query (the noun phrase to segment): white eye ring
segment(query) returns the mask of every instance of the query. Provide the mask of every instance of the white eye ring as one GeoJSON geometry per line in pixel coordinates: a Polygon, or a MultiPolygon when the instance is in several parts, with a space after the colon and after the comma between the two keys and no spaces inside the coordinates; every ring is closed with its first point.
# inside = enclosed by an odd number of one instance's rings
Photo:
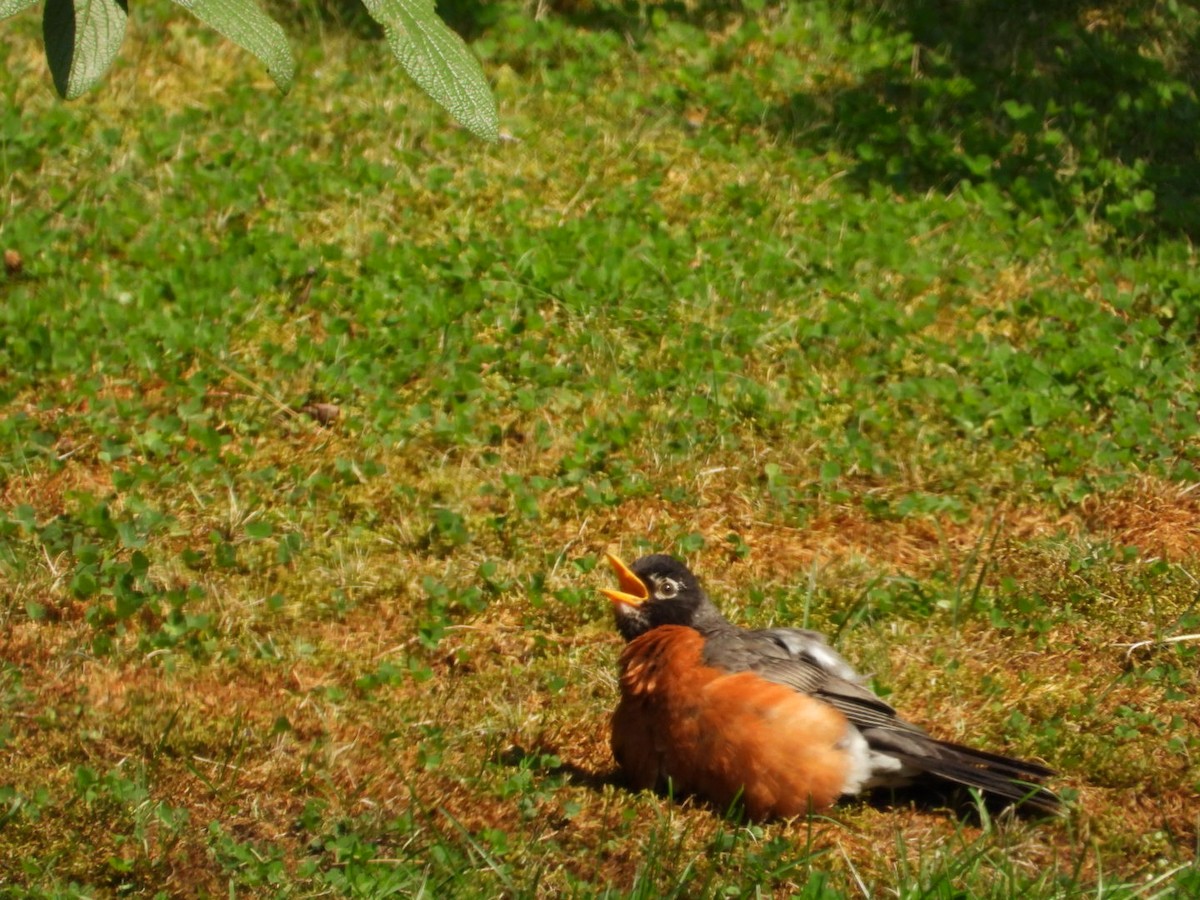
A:
{"type": "Polygon", "coordinates": [[[664,578],[657,584],[657,594],[664,599],[670,599],[676,596],[679,590],[679,585],[673,580],[669,578],[664,578]]]}

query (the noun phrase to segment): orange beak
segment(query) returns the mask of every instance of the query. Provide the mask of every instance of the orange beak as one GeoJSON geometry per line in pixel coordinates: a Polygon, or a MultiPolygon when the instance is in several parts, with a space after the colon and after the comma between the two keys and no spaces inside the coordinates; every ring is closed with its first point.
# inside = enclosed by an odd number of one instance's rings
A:
{"type": "Polygon", "coordinates": [[[617,557],[611,553],[606,553],[607,560],[617,576],[619,586],[618,590],[600,588],[602,594],[608,597],[613,603],[634,606],[640,605],[649,599],[650,591],[643,581],[636,575],[617,557]]]}

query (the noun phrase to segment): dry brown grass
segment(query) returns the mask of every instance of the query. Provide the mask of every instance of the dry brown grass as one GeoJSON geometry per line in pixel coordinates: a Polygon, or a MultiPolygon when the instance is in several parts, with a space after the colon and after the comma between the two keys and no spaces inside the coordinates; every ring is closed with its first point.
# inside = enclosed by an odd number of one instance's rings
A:
{"type": "Polygon", "coordinates": [[[1101,498],[1089,498],[1081,511],[1088,530],[1107,536],[1116,543],[1137,547],[1142,554],[1176,561],[1193,559],[1200,554],[1200,492],[1195,484],[1180,485],[1167,483],[1151,478],[1143,478],[1136,484],[1112,496],[1101,498]]]}

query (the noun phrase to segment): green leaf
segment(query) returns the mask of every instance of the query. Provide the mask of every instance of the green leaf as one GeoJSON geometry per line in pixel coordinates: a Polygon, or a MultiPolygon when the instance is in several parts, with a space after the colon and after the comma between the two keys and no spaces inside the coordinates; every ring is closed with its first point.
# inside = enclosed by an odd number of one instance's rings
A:
{"type": "Polygon", "coordinates": [[[256,5],[254,0],[173,0],[179,5],[227,38],[251,53],[265,64],[271,77],[282,91],[290,89],[295,71],[294,59],[283,29],[256,5]]]}
{"type": "Polygon", "coordinates": [[[461,124],[477,136],[489,141],[498,140],[498,120],[495,102],[481,67],[461,38],[436,15],[434,0],[362,0],[370,15],[382,25],[393,53],[408,74],[427,94],[444,108],[461,124]]]}
{"type": "Polygon", "coordinates": [[[0,19],[4,19],[14,15],[33,5],[38,0],[0,0],[0,19]]]}
{"type": "Polygon", "coordinates": [[[245,530],[246,536],[253,540],[261,540],[271,536],[273,532],[273,526],[271,522],[262,520],[257,520],[246,523],[245,530]]]}
{"type": "Polygon", "coordinates": [[[57,90],[65,99],[75,99],[93,87],[112,63],[124,38],[127,16],[126,0],[47,0],[43,17],[43,34],[48,64],[57,90]]]}

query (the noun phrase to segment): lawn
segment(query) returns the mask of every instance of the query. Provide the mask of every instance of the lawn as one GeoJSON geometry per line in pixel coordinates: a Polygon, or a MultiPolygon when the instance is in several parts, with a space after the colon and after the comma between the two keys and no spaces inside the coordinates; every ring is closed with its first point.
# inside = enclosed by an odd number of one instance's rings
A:
{"type": "Polygon", "coordinates": [[[1200,12],[1175,2],[553,2],[443,3],[442,11],[477,52],[495,88],[504,140],[487,146],[458,128],[404,78],[367,22],[336,4],[277,4],[301,64],[293,93],[280,97],[257,62],[162,0],[131,4],[131,34],[100,88],[70,105],[54,98],[34,13],[0,22],[0,412],[0,895],[17,897],[202,896],[1150,897],[1200,894],[1200,705],[1196,701],[1200,639],[1200,277],[1200,12]],[[969,817],[903,797],[845,802],[828,815],[760,825],[622,786],[606,742],[621,644],[608,610],[605,553],[672,552],[686,559],[734,622],[818,627],[905,716],[944,738],[1047,762],[1069,807],[1060,821],[969,817]]]}

